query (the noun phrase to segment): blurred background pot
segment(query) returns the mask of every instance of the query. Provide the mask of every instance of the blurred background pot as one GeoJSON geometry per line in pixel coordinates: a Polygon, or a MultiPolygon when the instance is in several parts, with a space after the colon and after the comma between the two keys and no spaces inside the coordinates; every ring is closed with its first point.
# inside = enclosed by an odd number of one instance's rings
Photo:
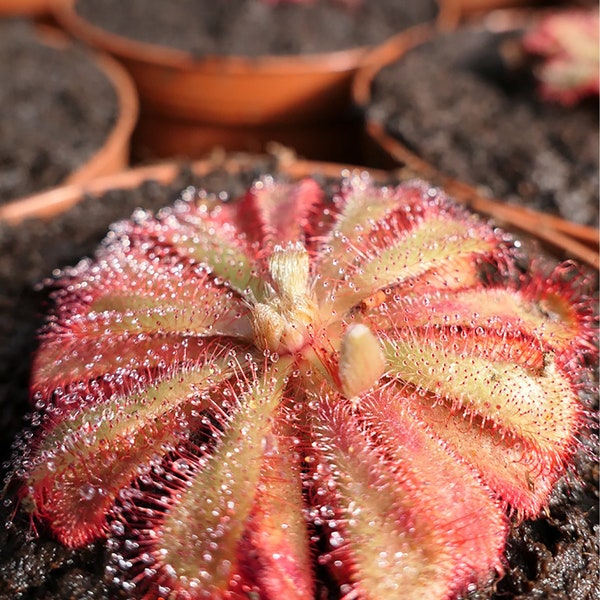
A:
{"type": "MultiPolygon", "coordinates": [[[[448,65],[435,64],[431,69],[420,63],[412,63],[412,78],[409,72],[384,69],[405,66],[409,51],[424,48],[427,43],[438,43],[442,36],[434,34],[409,47],[402,39],[391,40],[374,51],[355,79],[353,89],[354,101],[365,114],[365,163],[384,168],[402,168],[440,185],[459,200],[475,209],[563,248],[568,254],[595,266],[599,265],[598,252],[599,231],[594,223],[598,211],[592,195],[597,192],[593,173],[583,183],[587,188],[579,194],[579,222],[573,222],[569,216],[571,198],[560,198],[560,214],[555,206],[544,207],[547,202],[559,202],[552,191],[529,191],[527,202],[521,194],[532,183],[521,183],[510,173],[499,173],[498,178],[515,187],[517,192],[510,194],[510,202],[478,179],[485,155],[480,144],[484,136],[493,141],[492,151],[508,136],[507,125],[500,126],[491,118],[485,121],[487,129],[469,138],[467,117],[458,111],[458,103],[471,98],[474,103],[487,106],[494,101],[470,85],[476,78],[469,74],[470,80],[456,92],[460,99],[444,97],[446,85],[441,79],[456,80],[457,76],[448,65]],[[469,174],[472,180],[457,176],[434,161],[426,158],[415,144],[415,134],[425,143],[434,144],[435,151],[447,158],[462,152],[473,163],[469,174]],[[426,79],[426,89],[431,88],[429,97],[409,95],[413,104],[409,105],[404,97],[400,105],[395,97],[387,96],[388,88],[376,88],[382,81],[379,77],[387,77],[388,82],[401,81],[403,90],[409,89],[416,78],[415,72],[422,76],[421,86],[426,79]],[[402,123],[410,127],[411,135],[404,140],[401,131],[402,123]],[[431,83],[434,70],[440,70],[439,79],[431,83]],[[458,128],[459,135],[452,132],[452,127],[458,128]],[[445,105],[434,109],[436,102],[445,105]]],[[[500,11],[493,14],[487,23],[494,26],[488,32],[492,36],[508,27],[513,32],[518,18],[519,28],[525,25],[523,13],[500,11]]],[[[505,169],[513,169],[512,161],[530,160],[527,156],[521,156],[521,145],[509,149],[506,156],[497,159],[497,164],[505,169]]],[[[509,127],[520,132],[517,139],[528,143],[533,136],[532,129],[517,121],[509,127]]],[[[475,71],[481,68],[481,59],[485,60],[487,49],[476,52],[472,60],[462,57],[463,65],[476,66],[475,71]]],[[[501,111],[509,118],[526,118],[519,107],[511,112],[501,103],[501,111]]],[[[559,176],[560,169],[549,168],[544,184],[559,176]]],[[[597,133],[597,127],[583,128],[584,138],[597,133]]],[[[552,107],[558,111],[552,122],[561,126],[560,110],[564,107],[552,107]]],[[[446,51],[450,54],[457,45],[447,37],[446,51]]],[[[578,162],[582,160],[583,148],[576,145],[578,162]]],[[[485,27],[479,26],[468,31],[486,32],[485,27]]],[[[545,159],[540,150],[540,156],[534,156],[531,160],[545,159]]],[[[460,35],[463,30],[459,29],[449,35],[460,35]]],[[[515,50],[510,43],[507,49],[515,50]]],[[[597,159],[595,171],[597,180],[597,159]]]]}
{"type": "Polygon", "coordinates": [[[138,88],[142,111],[135,144],[141,158],[174,156],[184,154],[189,157],[201,157],[216,144],[227,150],[262,151],[269,140],[291,145],[300,139],[300,150],[308,150],[307,156],[322,159],[332,159],[341,155],[324,152],[315,136],[322,138],[321,128],[335,121],[357,137],[361,125],[351,110],[351,81],[371,46],[358,46],[345,49],[309,54],[244,56],[198,55],[172,47],[139,41],[111,32],[84,18],[76,10],[76,0],[54,0],[54,14],[59,23],[75,37],[116,57],[130,73],[138,88]],[[308,143],[309,133],[314,134],[312,144],[308,143]],[[239,127],[244,128],[239,132],[232,130],[239,127]]]}
{"type": "Polygon", "coordinates": [[[229,124],[301,123],[333,116],[346,107],[352,76],[368,49],[360,48],[310,56],[265,56],[253,58],[240,56],[212,56],[197,58],[188,52],[129,39],[105,30],[84,19],[75,10],[75,0],[59,0],[54,4],[56,18],[63,27],[77,38],[118,58],[131,74],[139,91],[143,109],[148,112],[185,120],[229,124]]]}

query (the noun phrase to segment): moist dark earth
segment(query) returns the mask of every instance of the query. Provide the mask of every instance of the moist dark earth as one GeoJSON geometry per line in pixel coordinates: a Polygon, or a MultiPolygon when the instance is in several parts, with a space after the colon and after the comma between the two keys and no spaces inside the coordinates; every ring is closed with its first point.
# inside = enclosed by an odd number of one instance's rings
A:
{"type": "MultiPolygon", "coordinates": [[[[0,432],[0,462],[9,460],[11,441],[23,427],[23,416],[28,410],[27,386],[31,354],[35,347],[35,334],[47,305],[47,295],[37,284],[59,267],[76,264],[83,256],[90,256],[112,222],[127,217],[139,206],[153,210],[172,203],[183,188],[193,184],[211,191],[227,190],[231,195],[238,195],[259,175],[277,170],[271,159],[261,159],[239,173],[230,174],[217,166],[207,176],[197,177],[185,167],[170,186],[148,181],[133,190],[115,190],[98,197],[87,197],[77,206],[49,222],[32,220],[17,226],[0,225],[0,432]]],[[[600,566],[598,555],[598,469],[593,442],[588,442],[588,451],[578,453],[576,473],[563,479],[554,492],[546,514],[515,527],[508,546],[506,572],[503,578],[469,591],[468,600],[546,599],[567,600],[593,600],[600,597],[597,576],[600,566]]],[[[104,579],[104,567],[109,554],[100,542],[74,552],[53,541],[44,527],[38,528],[38,537],[31,536],[28,517],[17,509],[8,497],[0,505],[0,522],[12,523],[0,529],[0,600],[116,600],[124,596],[104,579]]],[[[334,600],[338,597],[323,585],[317,599],[334,600]]],[[[593,406],[596,397],[591,394],[583,399],[593,406]]],[[[3,472],[10,467],[5,461],[3,472]]]]}
{"type": "Polygon", "coordinates": [[[571,108],[540,101],[530,66],[519,58],[520,31],[516,30],[502,34],[473,29],[464,29],[434,39],[411,51],[404,57],[380,71],[373,83],[371,104],[367,108],[368,118],[384,124],[386,131],[418,155],[447,175],[478,186],[491,195],[540,210],[559,214],[564,218],[583,224],[598,226],[599,182],[598,178],[599,146],[598,100],[589,100],[571,108]]]}
{"type": "Polygon", "coordinates": [[[361,0],[350,2],[342,0],[324,0],[304,3],[249,0],[131,0],[125,2],[120,0],[78,0],[75,7],[78,13],[91,22],[109,31],[141,41],[184,50],[199,56],[210,54],[251,56],[268,55],[309,54],[375,44],[414,24],[432,20],[437,15],[437,2],[433,0],[361,0]]]}
{"type": "Polygon", "coordinates": [[[117,98],[109,80],[83,50],[73,45],[62,48],[46,45],[27,21],[0,18],[0,204],[60,184],[71,173],[81,166],[102,146],[116,119],[117,113],[117,98]]]}

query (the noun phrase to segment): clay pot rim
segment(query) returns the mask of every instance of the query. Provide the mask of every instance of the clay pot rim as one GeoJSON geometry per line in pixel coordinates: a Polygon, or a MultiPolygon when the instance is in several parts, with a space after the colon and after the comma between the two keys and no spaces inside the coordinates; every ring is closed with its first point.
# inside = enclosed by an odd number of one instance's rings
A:
{"type": "MultiPolygon", "coordinates": [[[[382,150],[398,167],[402,165],[417,176],[439,185],[451,196],[468,207],[501,223],[534,236],[562,250],[597,269],[600,268],[599,243],[600,231],[594,227],[577,224],[561,217],[505,202],[482,193],[478,187],[448,176],[420,157],[386,132],[383,124],[365,116],[365,132],[368,138],[382,150]]],[[[374,78],[384,67],[399,59],[409,50],[433,38],[435,30],[420,32],[420,38],[413,38],[408,44],[406,38],[395,36],[369,53],[354,78],[351,92],[355,106],[365,114],[371,99],[371,90],[374,78]]],[[[499,31],[522,24],[531,17],[532,10],[500,9],[490,13],[482,20],[465,26],[469,28],[482,27],[499,31]]],[[[533,11],[541,17],[546,11],[533,11]]]]}
{"type": "MultiPolygon", "coordinates": [[[[189,167],[196,175],[201,175],[215,168],[223,168],[231,172],[252,166],[260,157],[264,160],[267,154],[231,153],[223,157],[219,155],[191,161],[172,159],[127,169],[120,172],[85,181],[61,185],[5,204],[0,206],[0,222],[16,225],[29,218],[49,219],[65,211],[74,205],[86,195],[99,195],[112,189],[131,189],[148,180],[166,183],[172,180],[183,167],[189,167]]],[[[332,162],[305,160],[282,154],[277,167],[279,172],[297,178],[318,174],[334,177],[348,176],[352,173],[369,173],[372,177],[383,181],[390,174],[383,170],[332,162]]]]}
{"type": "Polygon", "coordinates": [[[196,56],[192,53],[162,45],[144,42],[116,34],[90,22],[79,15],[74,8],[76,0],[50,0],[53,13],[56,19],[63,27],[77,37],[118,57],[133,61],[150,64],[169,69],[186,71],[200,67],[207,72],[224,73],[229,74],[244,73],[250,70],[268,73],[290,73],[341,71],[352,69],[373,46],[359,46],[327,52],[308,54],[270,55],[266,54],[254,56],[209,54],[202,56],[196,56]]]}

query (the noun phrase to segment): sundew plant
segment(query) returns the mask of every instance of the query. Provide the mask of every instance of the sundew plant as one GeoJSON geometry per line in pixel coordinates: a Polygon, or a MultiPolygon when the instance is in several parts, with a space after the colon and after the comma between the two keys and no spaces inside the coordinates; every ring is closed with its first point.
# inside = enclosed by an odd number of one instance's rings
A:
{"type": "Polygon", "coordinates": [[[583,278],[572,264],[560,264],[553,271],[524,265],[508,235],[448,200],[440,190],[418,181],[381,188],[364,175],[341,180],[335,193],[328,193],[311,179],[290,183],[262,177],[240,198],[228,200],[199,191],[154,215],[143,211],[113,226],[94,257],[60,273],[52,283],[54,306],[41,333],[30,386],[35,409],[31,433],[17,449],[15,476],[21,483],[21,505],[37,524],[70,548],[105,538],[110,557],[106,576],[131,599],[316,599],[326,571],[329,585],[341,599],[449,599],[501,570],[510,520],[536,516],[545,506],[556,481],[567,470],[586,422],[579,391],[596,349],[592,302],[582,292],[583,278]]]}

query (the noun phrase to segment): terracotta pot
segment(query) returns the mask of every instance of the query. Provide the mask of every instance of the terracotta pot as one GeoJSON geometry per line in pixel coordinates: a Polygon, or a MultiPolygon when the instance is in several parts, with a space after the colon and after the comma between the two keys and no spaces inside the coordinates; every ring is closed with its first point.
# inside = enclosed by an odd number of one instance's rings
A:
{"type": "Polygon", "coordinates": [[[198,58],[184,51],[136,41],[106,31],[80,17],[74,9],[75,0],[54,0],[53,6],[56,19],[72,35],[117,57],[130,72],[138,88],[143,110],[174,119],[216,124],[245,125],[304,123],[336,116],[350,105],[350,90],[352,77],[369,49],[364,47],[321,54],[301,56],[264,56],[251,58],[239,56],[198,58]]]}
{"type": "MultiPolygon", "coordinates": [[[[17,224],[26,219],[34,217],[45,219],[58,215],[79,202],[86,195],[96,196],[112,189],[132,189],[149,180],[167,184],[174,179],[183,166],[188,166],[196,175],[203,175],[217,168],[222,168],[229,172],[234,173],[251,168],[261,159],[266,163],[269,157],[261,155],[243,153],[227,154],[216,152],[213,156],[190,163],[183,161],[171,161],[133,168],[93,180],[65,185],[0,206],[0,221],[17,224]]],[[[356,166],[320,161],[312,161],[297,159],[294,152],[278,147],[272,160],[279,172],[298,178],[317,174],[332,177],[339,177],[353,169],[360,170],[365,168],[356,166]]],[[[380,169],[369,169],[370,173],[379,180],[389,180],[392,175],[380,169]]]]}
{"type": "MultiPolygon", "coordinates": [[[[135,158],[141,160],[175,157],[202,158],[216,146],[231,151],[265,152],[269,143],[276,142],[294,147],[300,154],[318,160],[361,161],[362,156],[356,152],[354,142],[357,125],[351,111],[351,81],[372,48],[363,47],[321,54],[298,56],[214,56],[200,58],[176,49],[135,41],[109,32],[80,17],[74,9],[76,0],[53,0],[54,17],[74,36],[113,55],[128,69],[138,88],[142,112],[134,138],[133,149],[135,158]],[[332,130],[351,141],[339,145],[326,132],[332,130]]],[[[434,25],[421,25],[414,29],[431,29],[434,25]]],[[[404,33],[410,38],[413,34],[410,29],[404,33]]]]}
{"type": "Polygon", "coordinates": [[[0,0],[0,16],[16,16],[39,17],[45,17],[51,13],[51,0],[0,0]]]}
{"type": "MultiPolygon", "coordinates": [[[[365,152],[368,164],[375,164],[387,169],[396,168],[428,180],[442,187],[460,202],[481,213],[491,217],[500,224],[526,232],[544,241],[549,245],[564,250],[568,255],[598,268],[600,264],[599,249],[600,232],[595,228],[574,223],[560,217],[509,203],[483,195],[477,187],[449,177],[421,158],[386,132],[383,124],[367,118],[365,124],[365,152]]],[[[353,83],[353,97],[355,104],[365,112],[371,98],[371,88],[374,77],[383,67],[397,60],[417,43],[427,41],[431,36],[424,35],[410,44],[402,37],[394,38],[374,50],[363,68],[359,70],[353,83]]],[[[500,14],[494,20],[496,27],[513,21],[513,13],[500,14]]]]}
{"type": "MultiPolygon", "coordinates": [[[[111,174],[123,170],[129,163],[131,137],[138,117],[139,105],[137,94],[135,87],[129,75],[119,63],[109,56],[95,52],[89,57],[103,73],[114,89],[117,99],[117,118],[112,128],[101,147],[84,163],[69,175],[65,180],[64,184],[83,183],[97,177],[111,174]]],[[[39,38],[42,43],[55,48],[66,48],[72,42],[61,31],[46,25],[38,25],[36,31],[39,38]]],[[[18,199],[0,207],[0,211],[10,210],[10,206],[20,201],[18,199]]]]}

